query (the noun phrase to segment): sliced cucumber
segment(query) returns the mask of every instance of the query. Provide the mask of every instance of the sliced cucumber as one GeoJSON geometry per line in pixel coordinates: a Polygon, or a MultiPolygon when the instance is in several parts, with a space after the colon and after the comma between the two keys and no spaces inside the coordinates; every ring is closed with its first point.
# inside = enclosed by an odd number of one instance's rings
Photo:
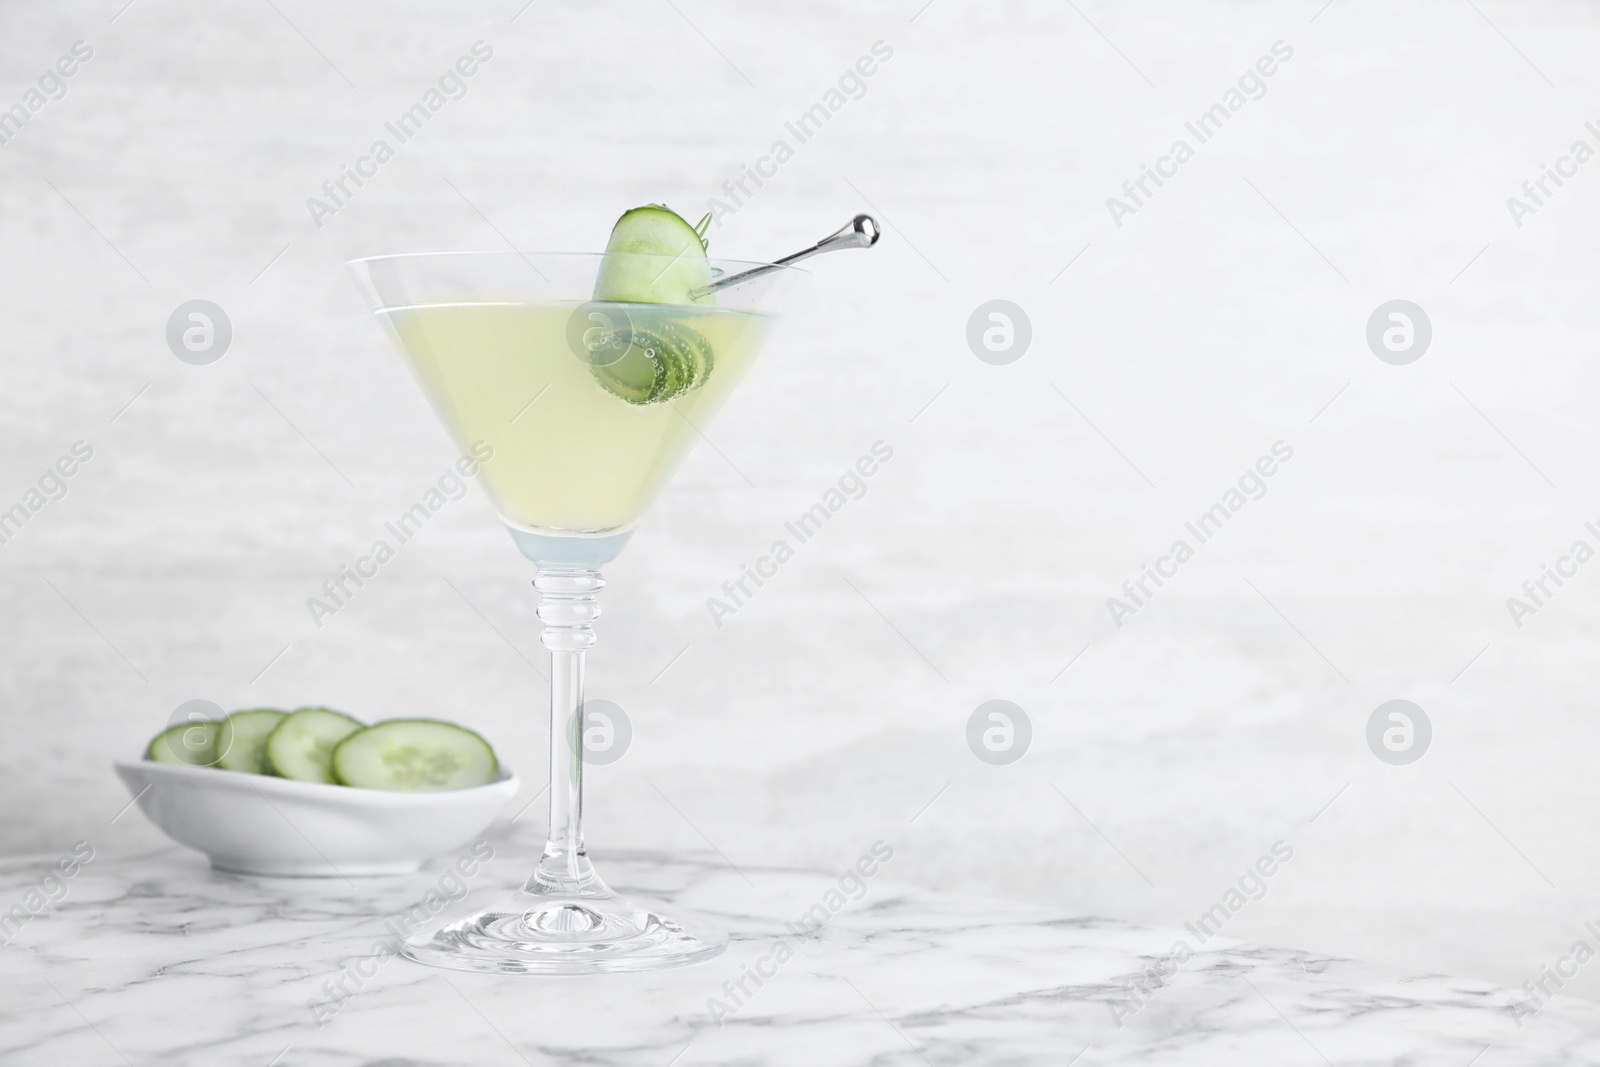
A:
{"type": "Polygon", "coordinates": [[[623,355],[614,362],[593,368],[594,377],[602,387],[630,404],[640,405],[663,402],[703,385],[711,373],[714,362],[714,352],[710,341],[696,330],[658,315],[648,315],[636,308],[629,316],[632,323],[627,335],[628,345],[623,355]]]}
{"type": "Polygon", "coordinates": [[[706,241],[699,230],[665,205],[648,205],[625,212],[613,228],[598,275],[593,298],[598,301],[682,305],[711,302],[709,294],[693,300],[689,294],[709,284],[713,277],[706,255],[706,241]]]}
{"type": "Polygon", "coordinates": [[[268,735],[265,747],[267,773],[294,780],[327,783],[335,782],[330,771],[331,754],[337,744],[351,734],[363,728],[363,724],[348,715],[325,708],[301,708],[285,717],[268,735]]]}
{"type": "Polygon", "coordinates": [[[233,712],[222,722],[217,743],[216,766],[224,769],[259,774],[266,774],[266,746],[268,737],[277,725],[287,717],[287,712],[274,709],[253,709],[233,712]]]}
{"type": "Polygon", "coordinates": [[[332,764],[336,781],[349,786],[398,791],[438,791],[460,789],[487,784],[498,777],[498,763],[491,746],[479,734],[458,725],[430,719],[398,719],[381,722],[344,738],[333,751],[332,764]]]}
{"type": "Polygon", "coordinates": [[[157,762],[186,764],[192,766],[213,766],[217,763],[219,747],[218,742],[222,727],[220,722],[207,720],[181,723],[167,728],[151,740],[144,758],[157,762]]]}

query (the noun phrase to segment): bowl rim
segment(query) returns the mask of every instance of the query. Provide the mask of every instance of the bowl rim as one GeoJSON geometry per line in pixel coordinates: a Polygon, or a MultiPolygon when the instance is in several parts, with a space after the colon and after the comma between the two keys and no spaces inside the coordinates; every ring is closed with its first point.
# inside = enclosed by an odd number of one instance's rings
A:
{"type": "Polygon", "coordinates": [[[155,779],[238,792],[246,790],[283,797],[346,804],[361,807],[414,807],[469,805],[499,794],[513,796],[520,786],[519,777],[502,766],[500,778],[481,786],[452,790],[408,792],[299,781],[258,774],[207,767],[197,767],[141,759],[113,761],[112,767],[120,775],[155,779]]]}

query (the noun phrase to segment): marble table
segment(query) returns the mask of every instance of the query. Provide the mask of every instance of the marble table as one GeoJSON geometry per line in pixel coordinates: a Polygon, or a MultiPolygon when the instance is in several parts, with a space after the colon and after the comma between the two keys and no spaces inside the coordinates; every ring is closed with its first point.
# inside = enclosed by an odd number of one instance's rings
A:
{"type": "Polygon", "coordinates": [[[706,965],[649,975],[561,978],[495,977],[428,969],[386,953],[398,918],[430,896],[489,896],[517,883],[526,857],[508,845],[465,880],[436,867],[411,876],[351,880],[260,879],[212,872],[197,854],[174,848],[139,855],[29,858],[0,863],[5,998],[0,999],[0,1063],[322,1067],[533,1064],[694,1065],[1194,1064],[1435,1064],[1453,1067],[1600,1062],[1600,1007],[1558,996],[1518,1027],[1509,989],[1215,938],[1197,947],[1195,935],[893,884],[885,867],[870,878],[777,868],[732,868],[715,856],[601,855],[614,886],[711,916],[734,934],[731,951],[706,965]],[[1192,959],[1161,967],[1180,937],[1195,949],[1192,959]]]}

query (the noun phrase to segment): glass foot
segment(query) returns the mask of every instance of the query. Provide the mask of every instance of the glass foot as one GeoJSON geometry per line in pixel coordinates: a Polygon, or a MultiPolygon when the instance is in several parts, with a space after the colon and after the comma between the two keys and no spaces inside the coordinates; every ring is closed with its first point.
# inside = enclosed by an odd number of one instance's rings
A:
{"type": "Polygon", "coordinates": [[[646,971],[676,967],[712,959],[726,950],[728,935],[705,921],[669,918],[612,892],[561,894],[523,889],[493,906],[419,932],[406,939],[400,950],[406,957],[431,966],[475,972],[572,975],[646,971]]]}

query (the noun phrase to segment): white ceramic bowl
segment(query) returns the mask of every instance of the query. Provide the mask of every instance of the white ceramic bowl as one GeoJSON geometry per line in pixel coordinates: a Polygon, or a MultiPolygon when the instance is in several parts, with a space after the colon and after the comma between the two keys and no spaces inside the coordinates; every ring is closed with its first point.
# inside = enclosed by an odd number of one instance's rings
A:
{"type": "Polygon", "coordinates": [[[307,877],[399,874],[415,871],[426,860],[466,845],[490,825],[505,803],[517,793],[518,779],[509,775],[485,786],[451,791],[412,793],[308,783],[255,774],[141,760],[113,765],[145,815],[172,839],[205,853],[216,869],[252,874],[307,877]]]}

